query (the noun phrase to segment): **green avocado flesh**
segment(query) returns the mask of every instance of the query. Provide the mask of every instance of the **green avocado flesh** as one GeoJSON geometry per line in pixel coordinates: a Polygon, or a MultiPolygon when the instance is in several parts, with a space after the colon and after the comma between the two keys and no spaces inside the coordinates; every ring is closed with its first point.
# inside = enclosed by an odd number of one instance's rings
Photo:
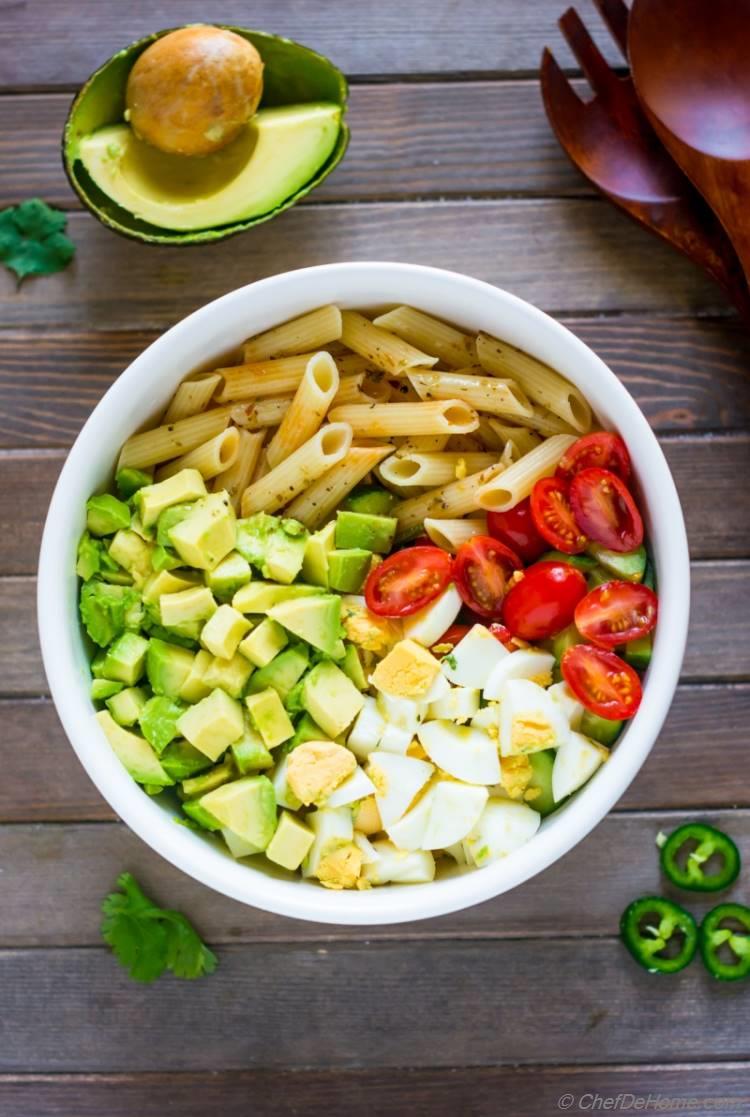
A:
{"type": "Polygon", "coordinates": [[[104,127],[80,140],[78,155],[91,178],[109,198],[138,218],[160,228],[183,231],[205,229],[265,214],[281,205],[316,175],[335,149],[341,125],[342,107],[331,102],[269,108],[258,111],[237,139],[215,154],[201,158],[165,154],[137,138],[127,123],[104,127]]]}

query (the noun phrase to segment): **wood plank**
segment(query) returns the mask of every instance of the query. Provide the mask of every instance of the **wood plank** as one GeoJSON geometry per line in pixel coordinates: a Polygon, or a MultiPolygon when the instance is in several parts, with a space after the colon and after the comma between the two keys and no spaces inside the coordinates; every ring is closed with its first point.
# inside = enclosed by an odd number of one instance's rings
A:
{"type": "MultiPolygon", "coordinates": [[[[351,75],[373,75],[483,73],[490,74],[536,71],[543,45],[551,43],[562,64],[569,66],[572,61],[555,26],[560,6],[553,0],[537,0],[536,4],[519,6],[511,0],[474,0],[470,20],[461,6],[446,0],[412,0],[407,13],[397,0],[384,0],[376,7],[358,7],[356,25],[344,16],[338,0],[321,0],[313,5],[302,1],[281,5],[269,0],[256,0],[251,12],[240,0],[225,0],[220,14],[225,23],[246,26],[250,14],[255,27],[293,38],[330,57],[351,75]]],[[[205,20],[207,12],[200,0],[182,0],[178,12],[169,0],[131,0],[125,7],[114,0],[61,0],[45,9],[43,33],[25,4],[5,3],[0,31],[0,87],[21,88],[68,87],[82,82],[103,60],[128,43],[158,28],[205,20]]],[[[622,64],[616,49],[596,19],[586,19],[610,60],[622,64]]]]}
{"type": "MultiPolygon", "coordinates": [[[[545,872],[512,891],[469,910],[405,925],[360,928],[322,925],[275,916],[218,895],[166,863],[122,824],[109,823],[24,825],[0,825],[0,863],[3,867],[3,894],[6,900],[0,911],[0,947],[98,946],[100,903],[126,867],[163,906],[187,911],[208,941],[215,943],[351,940],[395,940],[480,937],[489,938],[603,936],[616,934],[619,915],[636,895],[668,894],[685,903],[661,878],[654,838],[661,830],[669,832],[694,813],[610,814],[583,842],[545,872]],[[613,871],[612,851],[629,851],[613,871]],[[581,903],[584,880],[586,901],[581,903]]],[[[711,811],[707,818],[734,837],[745,860],[750,854],[750,811],[711,811]]],[[[716,897],[689,896],[689,907],[697,916],[715,906],[716,897]]],[[[731,894],[741,901],[748,886],[741,884],[731,894]]]]}
{"type": "MultiPolygon", "coordinates": [[[[750,723],[750,686],[698,686],[682,685],[678,690],[664,730],[640,774],[619,802],[620,809],[714,809],[727,806],[750,807],[750,782],[737,777],[745,769],[747,749],[744,734],[737,729],[750,723]]],[[[110,820],[116,817],[94,787],[68,743],[50,699],[0,700],[0,721],[4,727],[0,742],[0,822],[110,820]]]]}
{"type": "Polygon", "coordinates": [[[295,1067],[447,1067],[455,1064],[458,1052],[474,1066],[488,1065],[707,1060],[747,1060],[750,1050],[745,989],[718,987],[698,962],[668,986],[637,967],[617,940],[458,942],[347,944],[331,947],[264,944],[222,948],[220,965],[211,979],[189,983],[166,979],[153,988],[133,983],[104,949],[9,951],[0,954],[4,1008],[0,1068],[6,1072],[189,1070],[193,1073],[295,1067]]]}
{"type": "Polygon", "coordinates": [[[285,1072],[265,1070],[226,1072],[220,1074],[158,1073],[131,1075],[9,1075],[0,1077],[0,1110],[8,1117],[65,1117],[75,1111],[76,1117],[162,1117],[171,1110],[186,1117],[219,1111],[223,1117],[246,1117],[250,1113],[262,1113],[264,1117],[283,1117],[304,1112],[332,1117],[350,1117],[361,1110],[363,1098],[367,1098],[367,1117],[392,1117],[406,1112],[412,1117],[454,1117],[458,1112],[477,1117],[497,1117],[499,1097],[511,1103],[513,1117],[539,1117],[561,1111],[561,1099],[572,1096],[578,1109],[590,1109],[597,1097],[632,1109],[631,1098],[656,1106],[660,1102],[697,1114],[750,1114],[750,1066],[743,1062],[652,1065],[563,1067],[528,1066],[404,1069],[384,1075],[380,1070],[310,1070],[285,1072]]]}
{"type": "Polygon", "coordinates": [[[62,273],[18,288],[9,272],[0,274],[0,316],[6,326],[56,326],[88,328],[93,320],[99,329],[158,328],[175,322],[193,309],[236,287],[285,270],[337,260],[398,260],[438,266],[470,274],[506,288],[547,310],[572,313],[640,310],[683,313],[727,308],[719,291],[695,267],[596,198],[491,201],[357,204],[298,207],[240,237],[192,251],[177,247],[152,247],[115,236],[86,213],[71,213],[69,231],[78,248],[74,263],[62,273]]]}

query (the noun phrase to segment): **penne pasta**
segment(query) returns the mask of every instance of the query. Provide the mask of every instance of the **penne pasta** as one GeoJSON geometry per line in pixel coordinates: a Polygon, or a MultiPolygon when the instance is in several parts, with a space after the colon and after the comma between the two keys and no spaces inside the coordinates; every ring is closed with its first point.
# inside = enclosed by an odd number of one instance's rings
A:
{"type": "Polygon", "coordinates": [[[339,375],[335,360],[324,350],[311,357],[294,396],[277,430],[266,449],[268,464],[272,469],[310,439],[322,423],[328,409],[339,388],[339,375]]]}
{"type": "Polygon", "coordinates": [[[400,455],[402,453],[417,452],[437,452],[445,449],[450,436],[442,435],[424,435],[422,436],[411,436],[402,440],[397,451],[400,455]]]}
{"type": "Polygon", "coordinates": [[[530,494],[536,482],[542,478],[553,475],[561,457],[570,445],[576,440],[574,436],[561,434],[553,436],[543,442],[481,487],[478,493],[478,507],[492,511],[507,511],[530,494]]]}
{"type": "MultiPolygon", "coordinates": [[[[522,456],[538,446],[542,440],[534,431],[523,427],[505,424],[494,418],[489,418],[487,422],[490,429],[494,432],[502,448],[508,441],[512,441],[522,456]]],[[[567,433],[565,432],[552,432],[556,433],[567,433]]]]}
{"type": "Polygon", "coordinates": [[[479,426],[476,434],[480,439],[485,448],[494,450],[501,451],[507,439],[502,436],[500,432],[495,429],[494,424],[497,421],[486,415],[480,415],[479,420],[479,426]]]}
{"type": "Polygon", "coordinates": [[[513,381],[475,374],[474,368],[452,372],[427,371],[410,372],[408,376],[409,381],[422,399],[461,399],[480,411],[507,417],[520,415],[530,417],[533,412],[532,406],[522,389],[513,381]]]}
{"type": "Polygon", "coordinates": [[[446,444],[445,448],[448,452],[475,453],[479,453],[484,452],[484,447],[480,439],[471,434],[461,434],[459,435],[451,435],[446,444]]]}
{"type": "Polygon", "coordinates": [[[378,375],[382,375],[367,358],[342,348],[341,352],[332,352],[338,368],[341,377],[355,375],[359,373],[369,373],[373,376],[378,375]]]}
{"type": "Polygon", "coordinates": [[[534,407],[532,417],[516,416],[512,417],[514,424],[526,427],[541,436],[548,437],[555,434],[570,433],[576,433],[568,423],[551,412],[541,407],[534,407]]]}
{"type": "Polygon", "coordinates": [[[411,498],[395,506],[392,514],[398,519],[397,540],[404,540],[417,533],[426,518],[441,519],[453,519],[460,518],[479,509],[477,495],[480,489],[488,483],[503,470],[502,464],[498,463],[491,467],[445,486],[411,498]]]}
{"type": "Polygon", "coordinates": [[[262,399],[246,404],[236,404],[230,408],[231,419],[236,425],[248,430],[258,430],[276,426],[281,422],[291,403],[291,397],[283,397],[276,399],[262,399]]]}
{"type": "Polygon", "coordinates": [[[192,378],[181,383],[177,389],[162,419],[162,424],[169,424],[189,417],[204,411],[208,406],[217,389],[222,384],[222,377],[219,371],[197,374],[192,378]]]}
{"type": "Polygon", "coordinates": [[[246,430],[238,430],[239,445],[237,455],[233,464],[227,469],[215,477],[212,488],[214,492],[226,491],[229,495],[236,513],[240,511],[241,495],[254,478],[265,436],[265,432],[250,432],[246,430]]]}
{"type": "Polygon", "coordinates": [[[226,429],[230,420],[229,407],[219,407],[132,436],[123,446],[117,464],[117,470],[128,467],[144,469],[161,463],[190,451],[226,429]]]}
{"type": "Polygon", "coordinates": [[[311,531],[326,522],[341,502],[370,472],[380,462],[394,450],[390,445],[381,445],[369,447],[352,446],[344,458],[314,482],[289,505],[285,514],[304,523],[311,531]]]}
{"type": "Polygon", "coordinates": [[[223,368],[217,371],[223,379],[223,386],[216,396],[217,402],[226,402],[263,397],[270,397],[294,393],[305,371],[308,362],[314,353],[310,352],[293,356],[272,359],[223,368]]]}
{"type": "Polygon", "coordinates": [[[253,482],[243,493],[241,504],[242,515],[247,516],[259,511],[273,513],[289,503],[310,485],[344,458],[351,447],[352,431],[348,424],[339,422],[325,425],[283,461],[258,480],[253,482]]]}
{"type": "Polygon", "coordinates": [[[271,358],[315,351],[342,337],[342,313],[336,306],[328,305],[314,310],[304,315],[284,323],[246,341],[243,347],[243,363],[257,362],[271,358]]]}
{"type": "Polygon", "coordinates": [[[391,386],[385,378],[375,381],[368,379],[366,371],[340,378],[338,391],[332,402],[332,407],[353,403],[387,402],[391,395],[391,386]]]}
{"type": "Polygon", "coordinates": [[[435,544],[455,554],[461,544],[476,536],[487,535],[487,519],[483,517],[473,518],[459,519],[441,519],[427,518],[424,522],[425,532],[435,544]]]}
{"type": "Polygon", "coordinates": [[[496,376],[512,376],[526,392],[530,399],[562,419],[581,434],[590,430],[592,419],[591,408],[580,391],[546,364],[509,344],[484,333],[480,333],[477,338],[477,354],[482,367],[496,376]]]}
{"type": "Polygon", "coordinates": [[[231,427],[189,452],[165,464],[155,471],[154,480],[159,483],[184,469],[196,469],[208,481],[233,465],[239,451],[239,433],[236,427],[231,427]]]}
{"type": "Polygon", "coordinates": [[[357,404],[338,407],[332,410],[330,416],[332,421],[350,423],[356,437],[384,437],[414,434],[420,435],[466,433],[477,428],[478,414],[467,404],[459,400],[412,403],[392,403],[365,405],[357,404]]]}
{"type": "Polygon", "coordinates": [[[342,340],[354,352],[368,359],[377,368],[392,376],[403,376],[409,369],[417,367],[431,367],[437,363],[437,357],[422,352],[395,335],[376,326],[363,315],[346,309],[342,314],[342,340]]]}
{"type": "Polygon", "coordinates": [[[379,471],[381,478],[394,486],[405,486],[438,487],[484,469],[498,462],[498,453],[484,452],[463,453],[459,452],[418,453],[414,452],[404,454],[400,452],[393,455],[383,462],[379,471]]]}
{"type": "Polygon", "coordinates": [[[374,325],[393,333],[418,349],[434,355],[451,368],[463,368],[476,361],[476,348],[474,338],[440,320],[412,307],[400,306],[374,319],[374,325]]]}

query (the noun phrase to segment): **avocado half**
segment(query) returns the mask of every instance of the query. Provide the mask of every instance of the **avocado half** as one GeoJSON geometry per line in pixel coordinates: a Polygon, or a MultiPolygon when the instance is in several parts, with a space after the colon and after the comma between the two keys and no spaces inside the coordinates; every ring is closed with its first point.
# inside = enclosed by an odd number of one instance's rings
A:
{"type": "Polygon", "coordinates": [[[310,178],[268,211],[208,228],[174,231],[142,220],[115,202],[99,188],[87,171],[80,157],[80,144],[96,130],[123,122],[127,77],[136,59],[149,45],[176,28],[165,29],[140,40],[116,53],[88,79],[73,102],[63,132],[63,164],[70,183],[86,208],[104,224],[124,236],[154,244],[187,245],[211,243],[234,235],[271,218],[293,205],[327,177],[342,159],[348,145],[349,131],[344,118],[349,88],[344,75],[325,57],[293,41],[267,33],[218,24],[243,37],[256,47],[264,62],[264,90],[260,109],[265,110],[284,106],[326,102],[341,106],[341,120],[335,144],[323,166],[310,178]]]}

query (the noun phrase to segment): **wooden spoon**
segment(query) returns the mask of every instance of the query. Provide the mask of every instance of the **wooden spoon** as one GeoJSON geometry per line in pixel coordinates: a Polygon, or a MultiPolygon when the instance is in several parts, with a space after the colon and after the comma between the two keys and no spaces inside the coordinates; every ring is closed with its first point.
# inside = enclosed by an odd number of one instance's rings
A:
{"type": "Polygon", "coordinates": [[[629,18],[628,51],[635,87],[649,119],[664,146],[710,204],[731,239],[746,274],[750,278],[750,0],[635,0],[629,18]]]}

